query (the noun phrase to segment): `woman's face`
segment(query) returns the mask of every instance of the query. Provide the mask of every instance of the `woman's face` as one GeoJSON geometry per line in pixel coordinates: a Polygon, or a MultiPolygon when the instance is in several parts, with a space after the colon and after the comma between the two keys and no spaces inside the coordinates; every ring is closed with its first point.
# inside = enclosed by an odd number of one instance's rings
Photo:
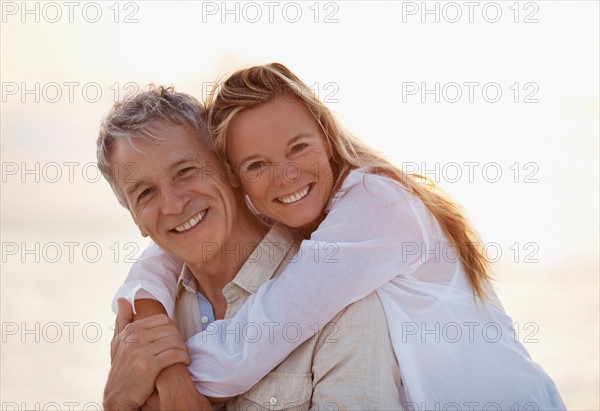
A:
{"type": "Polygon", "coordinates": [[[250,198],[255,207],[263,214],[290,227],[313,230],[320,223],[325,208],[332,194],[334,179],[329,161],[331,157],[329,148],[322,130],[302,101],[291,101],[283,97],[278,97],[273,100],[242,111],[235,116],[228,127],[227,136],[227,158],[235,173],[243,190],[250,198]]]}

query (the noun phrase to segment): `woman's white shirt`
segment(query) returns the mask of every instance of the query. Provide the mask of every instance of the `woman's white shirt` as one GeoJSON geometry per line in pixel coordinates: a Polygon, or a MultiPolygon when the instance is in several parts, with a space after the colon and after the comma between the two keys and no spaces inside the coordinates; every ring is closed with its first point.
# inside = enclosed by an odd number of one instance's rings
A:
{"type": "MultiPolygon", "coordinates": [[[[186,342],[193,361],[188,368],[200,393],[215,397],[230,396],[245,392],[346,306],[377,290],[383,305],[409,403],[404,408],[427,409],[445,409],[456,405],[462,409],[565,409],[553,381],[530,357],[511,329],[512,321],[504,311],[491,288],[487,291],[493,301],[475,301],[472,290],[455,252],[437,222],[419,199],[396,181],[359,170],[352,170],[328,205],[326,218],[308,240],[303,241],[298,254],[279,277],[264,284],[232,318],[218,321],[218,332],[197,334],[186,342]],[[251,324],[261,338],[246,338],[242,331],[246,324],[251,324]],[[289,336],[293,325],[294,337],[289,336]]],[[[171,316],[173,311],[176,279],[182,262],[151,245],[132,269],[125,283],[114,298],[127,298],[132,304],[134,298],[154,297],[164,305],[171,316]]]]}

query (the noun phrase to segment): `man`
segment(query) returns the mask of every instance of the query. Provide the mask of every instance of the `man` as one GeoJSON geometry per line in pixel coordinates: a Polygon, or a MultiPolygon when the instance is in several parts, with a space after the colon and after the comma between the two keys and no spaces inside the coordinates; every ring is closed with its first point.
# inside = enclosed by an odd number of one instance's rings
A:
{"type": "MultiPolygon", "coordinates": [[[[203,109],[192,97],[160,87],[153,87],[115,106],[103,122],[98,141],[98,160],[101,171],[110,183],[121,204],[128,208],[142,235],[151,237],[155,243],[184,261],[180,277],[165,285],[167,289],[177,286],[175,320],[185,339],[209,327],[214,320],[232,316],[263,283],[277,276],[297,251],[298,239],[282,226],[267,227],[252,214],[245,204],[243,194],[229,185],[225,168],[211,150],[203,109]]],[[[350,409],[399,409],[399,369],[389,338],[383,309],[376,294],[371,294],[341,312],[313,338],[304,343],[249,391],[227,402],[225,407],[233,409],[307,408],[350,409]]],[[[113,363],[105,391],[106,408],[129,405],[133,408],[139,407],[149,398],[156,386],[161,408],[182,409],[208,407],[208,402],[195,389],[183,364],[188,361],[174,328],[165,316],[154,316],[137,321],[123,331],[114,346],[113,363]],[[125,334],[134,332],[137,340],[127,342],[125,334]],[[134,364],[123,364],[133,358],[134,364]]],[[[131,291],[138,297],[135,304],[138,313],[159,313],[165,311],[158,302],[138,298],[153,295],[151,286],[131,291]]],[[[223,338],[269,338],[255,335],[246,327],[237,334],[226,333],[223,338]]],[[[119,310],[126,310],[129,305],[120,303],[119,310]]]]}

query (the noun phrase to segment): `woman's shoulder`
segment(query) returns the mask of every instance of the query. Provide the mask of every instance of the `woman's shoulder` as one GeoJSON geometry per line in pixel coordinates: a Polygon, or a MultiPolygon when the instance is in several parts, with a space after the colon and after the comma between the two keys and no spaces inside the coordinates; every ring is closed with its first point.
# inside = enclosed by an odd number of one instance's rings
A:
{"type": "Polygon", "coordinates": [[[350,171],[342,183],[340,188],[335,194],[332,200],[332,206],[336,202],[348,197],[354,201],[360,198],[370,201],[396,201],[406,199],[410,194],[405,185],[398,181],[383,175],[376,174],[365,168],[358,168],[350,171]]]}
{"type": "Polygon", "coordinates": [[[327,216],[320,226],[319,231],[335,231],[337,235],[345,226],[352,232],[346,232],[348,238],[359,238],[363,240],[375,238],[386,238],[392,242],[401,239],[411,238],[415,241],[420,241],[424,238],[422,221],[426,216],[425,210],[419,204],[418,198],[407,190],[401,182],[388,177],[372,173],[363,169],[357,169],[349,172],[333,198],[327,211],[327,216]]]}

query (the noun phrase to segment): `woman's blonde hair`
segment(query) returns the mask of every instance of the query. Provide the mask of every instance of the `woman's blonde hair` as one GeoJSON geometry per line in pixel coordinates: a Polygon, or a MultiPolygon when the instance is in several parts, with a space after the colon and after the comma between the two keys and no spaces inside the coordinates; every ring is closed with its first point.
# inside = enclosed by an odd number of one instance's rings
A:
{"type": "Polygon", "coordinates": [[[216,150],[225,158],[227,129],[234,116],[242,110],[268,102],[279,96],[304,103],[320,126],[332,150],[332,168],[338,171],[338,185],[350,170],[363,167],[369,168],[372,173],[388,177],[400,183],[421,200],[437,220],[451,243],[456,247],[459,258],[465,269],[475,296],[483,301],[486,296],[485,287],[490,283],[489,264],[483,254],[479,237],[464,215],[461,207],[438,188],[433,181],[419,175],[406,173],[391,163],[380,154],[341,127],[330,110],[314,95],[313,91],[285,66],[278,63],[263,65],[237,71],[218,86],[209,97],[207,104],[209,108],[209,126],[216,150]]]}

